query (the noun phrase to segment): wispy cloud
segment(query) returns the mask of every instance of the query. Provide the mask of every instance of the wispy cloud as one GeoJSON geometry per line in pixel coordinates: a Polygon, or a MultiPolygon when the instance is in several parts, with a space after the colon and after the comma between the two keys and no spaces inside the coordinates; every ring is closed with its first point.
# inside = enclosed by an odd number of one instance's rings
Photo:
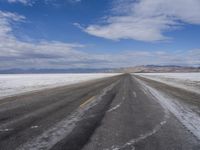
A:
{"type": "Polygon", "coordinates": [[[32,5],[34,1],[35,0],[6,0],[10,3],[21,3],[25,5],[32,5]]]}
{"type": "Polygon", "coordinates": [[[94,24],[90,25],[83,30],[92,35],[108,39],[115,40],[126,39],[130,39],[149,42],[166,40],[170,38],[165,35],[165,32],[176,29],[184,25],[184,23],[200,25],[200,0],[137,0],[139,1],[131,0],[116,0],[113,5],[112,12],[110,15],[104,17],[101,24],[94,24]]]}
{"type": "Polygon", "coordinates": [[[68,0],[69,2],[76,3],[83,1],[81,0],[68,0]]]}
{"type": "Polygon", "coordinates": [[[14,36],[12,26],[15,22],[19,22],[24,20],[25,18],[26,17],[20,15],[8,12],[4,12],[0,11],[0,59],[1,63],[0,67],[6,67],[17,66],[18,62],[25,65],[29,65],[30,68],[33,65],[37,62],[37,66],[39,61],[42,65],[41,61],[50,61],[50,59],[64,60],[65,59],[72,62],[75,61],[79,61],[84,59],[84,55],[81,51],[76,50],[83,47],[85,46],[77,43],[65,43],[57,41],[50,41],[40,40],[39,42],[35,43],[21,41],[14,36]]]}
{"type": "MultiPolygon", "coordinates": [[[[82,1],[83,0],[69,0],[65,1],[51,0],[40,0],[42,1],[39,0],[41,2],[39,3],[44,3],[49,5],[50,4],[57,7],[58,6],[62,6],[65,2],[72,3],[78,3],[82,1]]],[[[38,0],[7,0],[7,2],[12,4],[13,2],[13,4],[16,3],[20,3],[27,6],[31,6],[34,5],[35,2],[38,1],[38,0]]]]}
{"type": "Polygon", "coordinates": [[[195,50],[183,51],[176,51],[172,52],[166,51],[153,51],[145,50],[147,51],[141,50],[142,51],[136,50],[131,50],[120,53],[114,54],[109,54],[100,56],[98,55],[99,58],[104,58],[106,61],[105,67],[107,64],[107,66],[122,67],[142,65],[147,65],[151,64],[156,65],[172,65],[195,66],[199,66],[200,64],[200,49],[193,49],[195,50]]]}

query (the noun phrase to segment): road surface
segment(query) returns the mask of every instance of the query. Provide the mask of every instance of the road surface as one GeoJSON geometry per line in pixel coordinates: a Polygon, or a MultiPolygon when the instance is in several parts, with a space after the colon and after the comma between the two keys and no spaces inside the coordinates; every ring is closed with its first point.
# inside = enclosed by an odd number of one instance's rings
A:
{"type": "MultiPolygon", "coordinates": [[[[162,91],[175,97],[179,100],[182,98],[185,104],[198,106],[191,110],[198,115],[200,95],[193,94],[184,92],[179,89],[174,89],[160,83],[127,74],[95,80],[68,86],[33,92],[7,98],[0,100],[0,150],[90,150],[200,150],[200,141],[197,133],[186,125],[188,120],[182,121],[172,109],[165,107],[151,91],[145,90],[144,86],[139,81],[146,83],[154,88],[158,88],[162,91]]],[[[196,132],[200,129],[196,126],[196,132]]]]}

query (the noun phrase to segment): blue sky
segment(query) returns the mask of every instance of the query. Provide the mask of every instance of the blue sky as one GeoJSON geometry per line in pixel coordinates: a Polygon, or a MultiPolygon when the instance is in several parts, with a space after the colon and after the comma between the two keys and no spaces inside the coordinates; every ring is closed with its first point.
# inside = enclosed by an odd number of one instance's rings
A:
{"type": "Polygon", "coordinates": [[[133,0],[0,0],[0,69],[17,68],[21,68],[25,69],[30,68],[99,68],[126,67],[131,66],[152,64],[161,65],[179,65],[200,66],[200,0],[142,0],[137,1],[133,0]]]}

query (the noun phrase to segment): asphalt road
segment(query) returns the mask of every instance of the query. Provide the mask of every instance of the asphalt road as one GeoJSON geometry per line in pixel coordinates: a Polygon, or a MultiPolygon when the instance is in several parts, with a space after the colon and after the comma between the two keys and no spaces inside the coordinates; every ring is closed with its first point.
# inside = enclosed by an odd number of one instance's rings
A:
{"type": "MultiPolygon", "coordinates": [[[[68,86],[28,93],[0,100],[0,150],[63,150],[152,150],[200,150],[200,141],[179,121],[175,115],[161,106],[154,96],[143,90],[141,84],[132,75],[126,74],[118,76],[96,80],[68,86]]],[[[166,88],[168,93],[181,97],[186,97],[181,95],[179,89],[174,89],[170,93],[170,88],[166,88]]],[[[200,99],[199,95],[192,95],[196,98],[192,98],[186,93],[187,97],[184,101],[188,100],[188,98],[192,99],[192,103],[199,103],[194,100],[200,99]]],[[[147,81],[155,87],[160,87],[165,90],[164,85],[157,86],[160,84],[147,81]]]]}

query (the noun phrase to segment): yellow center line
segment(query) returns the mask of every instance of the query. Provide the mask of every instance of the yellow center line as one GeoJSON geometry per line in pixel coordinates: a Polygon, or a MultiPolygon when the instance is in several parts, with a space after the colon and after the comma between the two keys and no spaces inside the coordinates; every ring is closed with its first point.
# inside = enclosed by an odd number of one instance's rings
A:
{"type": "Polygon", "coordinates": [[[0,106],[3,105],[10,103],[11,102],[2,102],[4,103],[0,103],[0,106]]]}
{"type": "Polygon", "coordinates": [[[80,105],[79,107],[83,107],[90,102],[96,97],[94,96],[93,96],[87,100],[80,105]]]}

